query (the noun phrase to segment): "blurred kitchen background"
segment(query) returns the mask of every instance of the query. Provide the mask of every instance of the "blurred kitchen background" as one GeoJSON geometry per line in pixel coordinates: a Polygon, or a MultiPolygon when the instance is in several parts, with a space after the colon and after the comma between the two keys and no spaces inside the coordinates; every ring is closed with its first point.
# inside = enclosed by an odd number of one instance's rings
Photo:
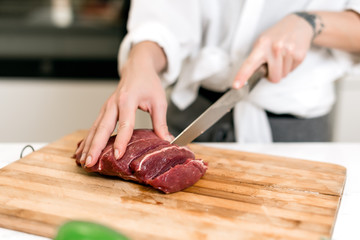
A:
{"type": "MultiPolygon", "coordinates": [[[[119,79],[117,71],[117,54],[119,45],[126,32],[126,25],[128,10],[130,4],[129,0],[0,0],[0,116],[0,142],[23,141],[53,141],[62,136],[78,129],[86,129],[90,127],[95,119],[102,105],[114,90],[119,79]]],[[[148,116],[140,113],[138,126],[149,126],[148,122],[141,119],[148,120],[148,116]]]]}
{"type": "MultiPolygon", "coordinates": [[[[97,116],[102,105],[114,90],[119,79],[117,71],[117,54],[119,45],[126,32],[126,23],[130,0],[0,0],[0,142],[50,142],[76,130],[89,128],[97,116]]],[[[360,141],[360,106],[360,66],[356,66],[353,72],[338,82],[338,90],[339,94],[334,121],[334,141],[360,141]]],[[[138,111],[136,127],[151,127],[148,115],[138,111]]]]}

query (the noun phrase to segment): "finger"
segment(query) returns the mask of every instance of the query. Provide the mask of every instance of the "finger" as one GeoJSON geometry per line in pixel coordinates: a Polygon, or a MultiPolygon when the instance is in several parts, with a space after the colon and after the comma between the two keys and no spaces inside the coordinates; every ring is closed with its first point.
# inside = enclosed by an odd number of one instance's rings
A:
{"type": "Polygon", "coordinates": [[[81,154],[84,147],[85,141],[85,139],[81,140],[81,141],[76,150],[75,153],[76,158],[80,157],[79,156],[79,154],[81,154]]]}
{"type": "Polygon", "coordinates": [[[131,104],[122,104],[118,111],[119,111],[119,118],[117,135],[114,144],[114,155],[116,159],[120,159],[122,157],[125,152],[128,143],[132,135],[134,127],[135,121],[135,116],[137,107],[135,105],[131,104]]]}
{"type": "Polygon", "coordinates": [[[87,153],[86,162],[85,166],[90,167],[94,166],[97,162],[98,158],[102,151],[105,147],[115,127],[117,120],[117,114],[118,114],[116,106],[112,106],[108,107],[103,117],[99,123],[97,127],[96,131],[92,139],[90,147],[87,153]]]}
{"type": "Polygon", "coordinates": [[[80,162],[82,166],[84,166],[88,150],[89,150],[91,143],[96,131],[98,125],[102,118],[104,114],[104,108],[102,108],[98,117],[95,121],[89,132],[87,136],[82,143],[83,146],[81,152],[80,162]]]}
{"type": "Polygon", "coordinates": [[[286,77],[292,70],[293,64],[293,58],[290,54],[286,54],[283,59],[283,68],[282,77],[286,77]]]}
{"type": "Polygon", "coordinates": [[[281,46],[279,45],[275,45],[272,50],[272,52],[268,58],[268,67],[269,71],[268,76],[269,81],[276,83],[280,81],[282,76],[283,70],[283,50],[281,46]]]}
{"type": "Polygon", "coordinates": [[[165,101],[156,105],[152,108],[151,115],[153,124],[153,128],[156,134],[161,138],[170,142],[173,140],[173,136],[169,133],[167,124],[166,119],[167,105],[166,101],[165,101]]]}
{"type": "Polygon", "coordinates": [[[291,71],[298,67],[303,61],[305,59],[306,53],[305,51],[305,53],[300,50],[294,50],[293,57],[293,62],[292,66],[291,71]]]}
{"type": "Polygon", "coordinates": [[[258,68],[264,63],[266,62],[265,59],[264,50],[263,52],[263,47],[255,47],[246,60],[244,61],[236,75],[233,84],[233,88],[237,89],[241,88],[252,75],[256,70],[258,68]]]}

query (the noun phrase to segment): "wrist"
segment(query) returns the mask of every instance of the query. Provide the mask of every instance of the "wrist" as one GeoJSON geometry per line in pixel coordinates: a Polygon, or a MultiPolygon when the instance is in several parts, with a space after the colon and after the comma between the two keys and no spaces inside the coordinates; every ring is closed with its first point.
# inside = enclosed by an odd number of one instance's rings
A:
{"type": "Polygon", "coordinates": [[[158,73],[162,72],[165,68],[167,63],[165,54],[163,50],[157,43],[150,41],[143,41],[133,46],[131,50],[129,55],[128,62],[132,65],[137,66],[141,69],[144,68],[148,69],[152,69],[158,73]]]}
{"type": "Polygon", "coordinates": [[[138,55],[130,56],[128,58],[120,70],[120,75],[123,77],[127,76],[144,75],[142,74],[149,75],[158,74],[151,60],[141,54],[136,54],[138,55]]]}
{"type": "Polygon", "coordinates": [[[319,35],[322,33],[324,26],[323,22],[319,14],[308,12],[295,12],[294,15],[295,15],[302,19],[306,21],[312,29],[313,33],[312,41],[319,35]]]}

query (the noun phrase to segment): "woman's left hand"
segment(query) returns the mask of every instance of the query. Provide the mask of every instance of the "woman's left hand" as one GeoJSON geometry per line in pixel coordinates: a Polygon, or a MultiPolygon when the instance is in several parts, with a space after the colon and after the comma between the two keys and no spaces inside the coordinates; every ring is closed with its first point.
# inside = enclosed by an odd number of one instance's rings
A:
{"type": "Polygon", "coordinates": [[[283,78],[290,72],[294,70],[304,59],[310,47],[314,35],[314,31],[308,22],[295,14],[291,14],[282,19],[282,20],[261,34],[255,43],[248,57],[241,66],[233,82],[233,88],[238,88],[242,87],[255,71],[259,67],[266,62],[268,66],[268,80],[275,83],[279,82],[283,78]]]}

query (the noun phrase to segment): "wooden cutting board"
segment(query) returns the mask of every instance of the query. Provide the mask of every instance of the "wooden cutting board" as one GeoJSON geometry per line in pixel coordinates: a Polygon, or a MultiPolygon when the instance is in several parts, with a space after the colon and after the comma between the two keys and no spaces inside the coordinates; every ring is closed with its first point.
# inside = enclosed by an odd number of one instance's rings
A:
{"type": "Polygon", "coordinates": [[[116,229],[133,239],[326,239],[331,237],[345,182],[346,169],[338,165],[251,153],[217,149],[194,144],[190,145],[197,157],[209,162],[209,169],[203,178],[193,186],[183,191],[167,195],[149,187],[111,177],[103,177],[98,174],[89,174],[75,164],[72,158],[77,142],[84,137],[86,131],[78,131],[59,140],[7,166],[0,170],[0,227],[12,229],[48,237],[54,237],[59,226],[66,221],[76,219],[95,221],[116,229]]]}

